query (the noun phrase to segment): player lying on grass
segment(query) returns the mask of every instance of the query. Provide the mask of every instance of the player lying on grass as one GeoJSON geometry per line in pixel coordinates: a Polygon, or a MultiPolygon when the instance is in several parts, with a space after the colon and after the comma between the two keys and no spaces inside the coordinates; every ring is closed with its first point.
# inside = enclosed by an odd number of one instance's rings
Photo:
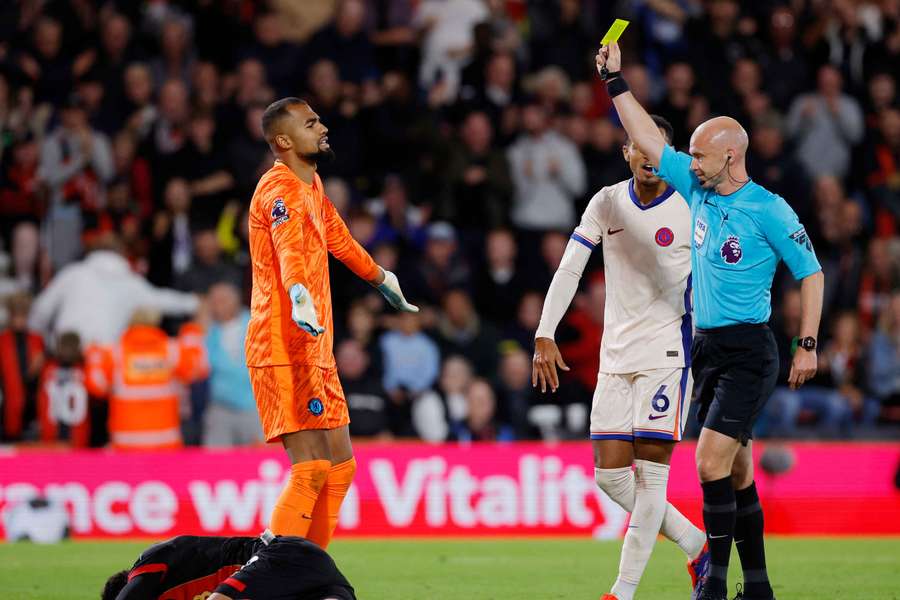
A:
{"type": "Polygon", "coordinates": [[[354,590],[327,553],[312,542],[302,538],[276,536],[268,531],[257,537],[179,536],[152,546],[142,553],[129,571],[118,572],[109,578],[101,594],[101,600],[177,600],[199,598],[216,600],[356,600],[354,590]]]}
{"type": "MultiPolygon", "coordinates": [[[[622,150],[634,178],[601,189],[591,200],[569,242],[547,294],[536,337],[532,384],[556,391],[559,384],[557,367],[568,371],[553,336],[574,295],[593,248],[602,241],[607,290],[603,336],[600,351],[600,369],[591,412],[591,432],[597,485],[632,515],[623,546],[618,577],[606,599],[632,600],[659,533],[676,542],[688,556],[694,599],[700,594],[708,565],[704,534],[665,500],[670,460],[675,443],[681,439],[689,408],[692,383],[690,370],[691,316],[690,210],[679,194],[654,174],[648,159],[629,139],[622,150]]],[[[671,141],[673,128],[663,117],[652,117],[662,136],[671,141]]]]}

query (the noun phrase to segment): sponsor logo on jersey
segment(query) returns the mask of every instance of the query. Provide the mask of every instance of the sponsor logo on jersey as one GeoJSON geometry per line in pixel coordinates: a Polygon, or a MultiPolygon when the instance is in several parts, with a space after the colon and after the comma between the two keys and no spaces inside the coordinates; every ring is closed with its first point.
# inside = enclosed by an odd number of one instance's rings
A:
{"type": "Polygon", "coordinates": [[[813,249],[811,241],[808,236],[805,230],[805,226],[801,228],[788,236],[799,245],[806,248],[806,250],[811,252],[813,249]]]}
{"type": "Polygon", "coordinates": [[[312,398],[308,403],[308,408],[309,412],[315,416],[321,415],[324,411],[324,406],[322,402],[319,398],[312,398]]]}
{"type": "Polygon", "coordinates": [[[274,201],[271,213],[272,221],[272,227],[275,227],[285,222],[290,218],[284,201],[281,196],[274,201]]]}
{"type": "Polygon", "coordinates": [[[607,234],[610,235],[614,235],[620,232],[624,231],[624,228],[615,229],[615,230],[608,228],[607,234]]]}
{"type": "Polygon", "coordinates": [[[662,247],[666,247],[671,245],[674,240],[674,233],[670,228],[666,227],[662,227],[656,231],[655,236],[655,240],[658,245],[662,247]]]}
{"type": "Polygon", "coordinates": [[[720,254],[727,264],[736,264],[741,261],[743,254],[740,242],[739,237],[734,235],[730,235],[723,244],[720,250],[720,254]]]}

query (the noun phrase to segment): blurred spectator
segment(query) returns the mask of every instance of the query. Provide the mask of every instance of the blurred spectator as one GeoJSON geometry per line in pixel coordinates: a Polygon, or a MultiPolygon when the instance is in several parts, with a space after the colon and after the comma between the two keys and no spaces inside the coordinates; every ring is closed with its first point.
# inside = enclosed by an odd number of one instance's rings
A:
{"type": "Polygon", "coordinates": [[[274,159],[264,138],[261,125],[261,118],[266,106],[259,104],[253,104],[247,109],[244,121],[244,126],[236,135],[228,147],[229,162],[236,185],[234,192],[239,198],[250,198],[261,175],[271,167],[274,159]]]}
{"type": "Polygon", "coordinates": [[[883,311],[876,330],[872,335],[868,351],[868,387],[871,392],[883,406],[885,416],[894,423],[900,422],[900,292],[896,292],[892,295],[889,306],[883,311]]]}
{"type": "Polygon", "coordinates": [[[677,149],[682,147],[688,142],[691,132],[687,127],[687,119],[690,106],[694,100],[695,77],[693,67],[687,62],[678,61],[670,64],[665,70],[665,96],[658,104],[654,112],[667,119],[672,124],[674,131],[673,144],[677,149]]]}
{"type": "Polygon", "coordinates": [[[513,340],[528,352],[534,349],[534,334],[539,323],[543,304],[543,293],[535,291],[527,291],[522,296],[517,307],[515,322],[508,326],[503,335],[503,340],[513,340]]]}
{"type": "Polygon", "coordinates": [[[142,157],[136,156],[137,147],[133,136],[126,131],[122,131],[114,137],[112,149],[115,170],[114,183],[124,183],[127,187],[128,203],[134,205],[140,218],[149,218],[153,211],[154,207],[153,191],[149,163],[142,157]]]}
{"type": "Polygon", "coordinates": [[[184,159],[184,150],[187,144],[190,115],[189,90],[181,79],[168,79],[161,87],[159,93],[158,114],[145,138],[140,153],[150,161],[156,196],[161,195],[162,189],[171,178],[181,173],[184,159]]]}
{"type": "Polygon", "coordinates": [[[849,435],[854,416],[858,414],[862,426],[873,425],[880,409],[877,400],[867,397],[863,388],[866,379],[860,323],[857,315],[846,311],[837,317],[832,338],[818,354],[818,371],[815,377],[798,390],[781,387],[777,388],[765,410],[772,422],[772,435],[794,437],[797,433],[798,418],[804,413],[804,418],[815,417],[818,426],[817,433],[834,436],[849,435]]]}
{"type": "Polygon", "coordinates": [[[809,67],[797,38],[797,18],[789,6],[779,6],[773,10],[769,20],[769,32],[771,43],[768,59],[765,66],[765,76],[764,85],[773,99],[774,104],[780,111],[786,111],[794,97],[807,88],[809,76],[809,67]]]}
{"type": "Polygon", "coordinates": [[[144,140],[151,130],[159,115],[159,110],[153,101],[153,80],[149,67],[142,63],[131,63],[125,70],[123,76],[125,100],[120,107],[121,113],[120,118],[127,131],[137,140],[144,140]]]}
{"type": "Polygon", "coordinates": [[[506,344],[507,348],[503,349],[500,361],[497,391],[500,406],[505,414],[505,420],[511,425],[514,436],[518,439],[529,439],[534,437],[533,428],[528,420],[528,414],[535,397],[535,391],[531,384],[531,357],[516,344],[506,344]]]}
{"type": "Polygon", "coordinates": [[[486,63],[485,68],[482,88],[473,90],[463,90],[463,100],[471,104],[476,110],[483,111],[488,115],[490,123],[501,123],[505,111],[512,106],[518,99],[515,85],[517,76],[515,59],[510,53],[502,52],[495,52],[486,63]]]}
{"type": "Polygon", "coordinates": [[[516,240],[511,231],[504,229],[496,229],[489,232],[486,237],[485,248],[486,263],[478,276],[474,298],[480,314],[494,323],[505,325],[514,320],[514,315],[510,313],[509,307],[514,306],[526,289],[528,280],[517,262],[518,249],[516,240]]]}
{"type": "Polygon", "coordinates": [[[189,83],[191,69],[194,63],[191,35],[191,24],[188,17],[171,14],[162,24],[159,34],[159,40],[160,56],[151,62],[151,68],[157,87],[170,80],[179,80],[185,84],[189,83]]]}
{"type": "Polygon", "coordinates": [[[209,364],[209,401],[203,417],[203,445],[209,447],[224,447],[254,445],[264,441],[248,373],[244,348],[250,313],[241,303],[239,288],[230,283],[214,283],[209,289],[207,300],[210,320],[205,337],[205,346],[209,364]]]}
{"type": "Polygon", "coordinates": [[[574,211],[575,199],[585,192],[585,170],[583,162],[574,145],[568,140],[549,128],[548,116],[544,107],[532,100],[523,110],[523,124],[525,133],[510,147],[508,153],[515,190],[513,201],[512,220],[515,225],[523,229],[533,231],[545,231],[549,229],[568,229],[574,226],[575,216],[574,211]]]}
{"type": "Polygon", "coordinates": [[[365,300],[358,299],[351,304],[346,317],[346,329],[347,337],[359,343],[367,354],[368,369],[366,374],[373,377],[380,376],[383,371],[383,361],[380,343],[378,337],[376,315],[366,304],[365,300]]]}
{"type": "Polygon", "coordinates": [[[568,312],[556,337],[563,357],[571,370],[563,376],[580,384],[580,389],[574,390],[576,398],[580,392],[583,400],[585,393],[589,397],[595,388],[599,366],[599,348],[602,337],[605,314],[606,286],[603,274],[599,272],[588,279],[585,293],[577,295],[574,302],[574,309],[568,312]]]}
{"type": "Polygon", "coordinates": [[[150,232],[151,248],[148,258],[149,262],[148,280],[155,285],[171,286],[176,278],[185,272],[192,264],[193,244],[189,215],[191,203],[190,187],[186,180],[177,177],[165,184],[164,199],[165,210],[155,214],[150,232]]]}
{"type": "Polygon", "coordinates": [[[212,229],[207,229],[194,232],[192,237],[193,245],[192,261],[190,267],[176,278],[175,287],[180,290],[203,294],[207,292],[212,285],[221,282],[227,282],[239,288],[242,283],[243,275],[238,267],[226,261],[222,256],[222,250],[216,231],[212,229]]]}
{"type": "Polygon", "coordinates": [[[798,158],[811,176],[828,175],[844,177],[849,170],[852,148],[860,142],[864,133],[863,113],[857,100],[842,92],[842,76],[834,66],[826,65],[819,68],[816,92],[799,96],[792,103],[787,120],[787,130],[796,143],[798,158]]]}
{"type": "Polygon", "coordinates": [[[534,28],[531,39],[531,54],[534,67],[539,68],[548,65],[558,65],[572,78],[582,79],[588,75],[592,66],[592,57],[596,49],[596,33],[591,26],[592,20],[585,18],[583,11],[584,7],[579,0],[561,0],[553,3],[536,3],[528,6],[533,15],[531,21],[534,28]]]}
{"type": "Polygon", "coordinates": [[[180,315],[192,314],[198,306],[197,296],[151,286],[142,276],[132,272],[121,252],[121,242],[113,236],[107,236],[84,260],[70,264],[58,273],[36,299],[29,318],[29,326],[51,340],[63,332],[76,332],[85,345],[95,343],[108,344],[117,340],[127,326],[135,310],[140,307],[152,308],[165,314],[180,315]]]}
{"type": "Polygon", "coordinates": [[[786,151],[782,120],[776,117],[770,117],[755,121],[752,130],[748,155],[748,171],[753,173],[754,180],[760,185],[783,197],[797,213],[801,223],[811,223],[814,217],[809,197],[809,180],[804,166],[790,153],[786,151]]]}
{"type": "Polygon", "coordinates": [[[867,263],[864,269],[859,289],[859,309],[863,324],[867,329],[875,326],[880,318],[881,313],[887,306],[891,294],[900,287],[900,238],[895,237],[890,239],[878,238],[871,240],[869,245],[867,263]]]}
{"type": "MultiPolygon", "coordinates": [[[[871,189],[871,196],[876,203],[876,207],[892,215],[894,223],[900,222],[900,110],[893,108],[887,108],[880,113],[878,129],[881,138],[875,146],[867,149],[866,181],[871,189]]],[[[886,226],[881,226],[882,231],[889,228],[886,226]]]]}
{"type": "Polygon", "coordinates": [[[3,441],[33,440],[38,438],[37,407],[36,396],[38,380],[45,361],[43,343],[39,334],[28,328],[28,316],[32,298],[26,294],[20,293],[10,296],[6,301],[9,318],[8,328],[0,332],[0,379],[3,401],[0,416],[2,423],[0,434],[3,441]]]}
{"type": "Polygon", "coordinates": [[[238,54],[240,60],[251,58],[265,66],[266,79],[275,89],[279,97],[294,95],[296,82],[303,80],[305,65],[308,57],[304,56],[302,48],[286,39],[284,33],[284,24],[277,12],[264,12],[255,19],[253,29],[254,39],[240,50],[238,54]]]}
{"type": "Polygon", "coordinates": [[[437,211],[440,216],[465,230],[475,230],[504,225],[507,220],[512,186],[506,156],[498,149],[492,148],[493,129],[488,116],[482,112],[472,112],[467,115],[461,126],[459,142],[453,146],[443,171],[444,187],[440,205],[437,211]]]}
{"type": "Polygon", "coordinates": [[[646,46],[644,50],[645,63],[658,75],[662,70],[661,66],[669,57],[683,54],[686,49],[683,38],[684,28],[691,16],[697,12],[698,7],[686,0],[664,0],[660,1],[641,1],[634,4],[635,19],[646,39],[646,46]]]}
{"type": "Polygon", "coordinates": [[[90,67],[90,52],[85,52],[73,57],[71,53],[63,51],[63,30],[61,22],[45,16],[38,19],[33,29],[32,47],[27,50],[22,49],[17,58],[19,70],[29,83],[33,85],[37,102],[48,101],[57,106],[61,105],[75,82],[90,67]]]}
{"type": "Polygon", "coordinates": [[[455,354],[447,357],[442,366],[439,382],[439,388],[446,406],[448,422],[453,426],[462,422],[466,417],[468,408],[465,393],[474,376],[472,365],[464,356],[455,354]]]}
{"type": "Polygon", "coordinates": [[[234,184],[234,178],[228,170],[228,158],[224,148],[215,143],[216,123],[212,114],[202,113],[194,116],[190,123],[189,130],[190,141],[186,150],[182,175],[190,182],[192,201],[192,220],[195,224],[211,226],[216,223],[229,197],[234,184]]]}
{"type": "Polygon", "coordinates": [[[333,22],[324,27],[313,36],[308,46],[315,54],[315,58],[325,58],[339,65],[342,80],[358,84],[377,75],[374,50],[369,37],[363,29],[366,18],[366,4],[361,0],[339,0],[333,22]]]}
{"type": "Polygon", "coordinates": [[[91,439],[91,414],[88,394],[85,382],[85,372],[82,351],[77,333],[62,333],[57,341],[56,348],[42,370],[37,397],[40,440],[45,443],[64,442],[76,448],[88,447],[91,439]]]}
{"type": "Polygon", "coordinates": [[[587,183],[585,193],[578,205],[578,210],[583,212],[586,207],[591,196],[612,182],[624,180],[631,177],[631,173],[623,157],[623,146],[624,138],[620,131],[606,118],[593,120],[589,126],[588,144],[582,149],[581,155],[587,171],[587,183]]]}
{"type": "Polygon", "coordinates": [[[863,4],[848,0],[833,0],[828,7],[828,21],[818,46],[814,51],[820,59],[826,60],[841,72],[853,89],[861,89],[864,85],[865,79],[866,53],[873,44],[877,35],[874,30],[879,25],[871,23],[867,23],[862,14],[865,9],[863,4]],[[868,27],[871,24],[873,31],[868,27]]]}
{"type": "Polygon", "coordinates": [[[339,343],[336,348],[335,357],[350,415],[350,431],[352,436],[374,437],[391,435],[391,404],[385,391],[377,377],[371,374],[369,367],[369,357],[363,345],[352,337],[339,343]]]}
{"type": "Polygon", "coordinates": [[[704,75],[699,81],[704,90],[704,94],[714,107],[721,107],[726,98],[729,90],[721,83],[730,80],[731,70],[738,59],[747,56],[764,56],[764,48],[762,43],[740,27],[740,3],[735,0],[716,0],[705,4],[705,14],[700,14],[689,22],[685,36],[691,43],[689,55],[696,72],[704,75]]]}
{"type": "Polygon", "coordinates": [[[454,428],[454,438],[461,442],[486,441],[510,441],[514,439],[512,428],[507,424],[500,423],[497,414],[497,404],[495,392],[489,383],[485,379],[477,378],[467,386],[465,395],[467,408],[465,420],[454,428]]]}
{"type": "Polygon", "coordinates": [[[483,0],[424,0],[417,5],[413,20],[414,24],[423,34],[421,63],[419,71],[419,84],[427,89],[435,85],[442,86],[447,97],[452,99],[456,97],[460,81],[460,72],[467,60],[474,45],[473,31],[476,24],[487,19],[489,14],[483,0]]]}
{"type": "Polygon", "coordinates": [[[15,226],[11,233],[11,266],[9,275],[14,282],[16,289],[33,295],[39,292],[45,281],[42,274],[40,234],[37,226],[31,222],[22,222],[15,226]]]}
{"type": "Polygon", "coordinates": [[[450,224],[445,222],[434,222],[428,228],[424,254],[416,267],[416,271],[410,282],[410,297],[426,299],[430,304],[439,304],[448,290],[456,287],[467,288],[471,281],[470,269],[463,256],[459,253],[456,232],[450,224]]]}
{"type": "Polygon", "coordinates": [[[462,289],[452,289],[443,296],[443,314],[438,325],[443,354],[461,354],[471,361],[477,373],[482,376],[489,376],[496,372],[499,340],[499,334],[491,323],[480,318],[474,309],[470,296],[462,289]]]}
{"type": "Polygon", "coordinates": [[[380,339],[380,346],[383,354],[384,366],[383,386],[394,398],[403,393],[417,394],[432,388],[439,374],[440,362],[440,354],[437,344],[421,330],[420,317],[415,313],[402,313],[398,318],[398,327],[383,334],[380,339]]]}
{"type": "Polygon", "coordinates": [[[195,333],[182,334],[175,344],[159,326],[160,314],[151,309],[139,308],[132,315],[127,329],[113,344],[96,347],[89,352],[86,363],[88,388],[92,394],[109,398],[109,421],[108,426],[111,444],[114,449],[142,450],[146,451],[181,447],[180,400],[184,385],[208,376],[208,363],[202,342],[195,333]]]}
{"type": "Polygon", "coordinates": [[[50,256],[55,268],[60,268],[78,256],[81,250],[82,213],[95,212],[102,206],[105,186],[113,176],[114,166],[110,144],[106,136],[90,128],[84,107],[79,99],[73,97],[62,111],[60,127],[44,140],[41,150],[38,178],[49,187],[48,233],[50,240],[50,256]]]}
{"type": "Polygon", "coordinates": [[[822,320],[827,323],[834,313],[844,310],[852,310],[856,308],[864,264],[864,255],[858,241],[862,230],[862,209],[859,203],[846,198],[840,182],[835,177],[819,177],[816,183],[816,194],[819,234],[822,241],[816,248],[817,256],[821,264],[825,279],[822,320]]]}
{"type": "Polygon", "coordinates": [[[374,245],[384,242],[395,244],[405,249],[412,250],[421,248],[424,243],[426,214],[417,207],[410,205],[407,187],[404,181],[400,176],[391,174],[385,177],[381,195],[370,202],[370,212],[377,217],[377,227],[368,244],[374,245]]]}
{"type": "Polygon", "coordinates": [[[124,15],[116,13],[108,13],[103,19],[101,25],[99,51],[93,67],[103,87],[104,93],[104,112],[110,111],[115,113],[122,104],[125,98],[124,76],[128,64],[139,58],[138,50],[132,39],[132,25],[124,15]]]}
{"type": "Polygon", "coordinates": [[[14,143],[0,165],[0,236],[7,239],[12,228],[16,223],[24,219],[35,220],[43,215],[45,195],[38,176],[39,160],[39,145],[36,139],[30,134],[14,143]]]}
{"type": "Polygon", "coordinates": [[[348,179],[356,176],[362,168],[363,161],[362,152],[363,144],[358,103],[352,93],[342,82],[338,65],[327,59],[320,59],[310,66],[308,77],[309,100],[322,121],[326,125],[330,145],[339,150],[331,162],[320,161],[318,167],[319,174],[323,176],[337,175],[348,179]]]}

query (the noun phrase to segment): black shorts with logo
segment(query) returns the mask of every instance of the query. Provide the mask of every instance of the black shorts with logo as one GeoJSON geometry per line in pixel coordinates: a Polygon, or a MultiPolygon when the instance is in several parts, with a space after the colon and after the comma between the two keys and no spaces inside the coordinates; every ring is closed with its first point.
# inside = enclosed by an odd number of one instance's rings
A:
{"type": "Polygon", "coordinates": [[[698,329],[692,345],[692,370],[694,381],[694,401],[699,407],[698,418],[701,425],[738,440],[745,446],[752,437],[752,428],[758,416],[774,390],[779,370],[778,351],[773,333],[766,324],[745,324],[705,330],[698,329]]]}
{"type": "Polygon", "coordinates": [[[286,536],[278,536],[257,551],[241,569],[223,581],[214,591],[236,600],[322,600],[327,597],[342,600],[355,600],[356,596],[352,587],[339,570],[329,555],[315,544],[303,538],[286,536]]]}

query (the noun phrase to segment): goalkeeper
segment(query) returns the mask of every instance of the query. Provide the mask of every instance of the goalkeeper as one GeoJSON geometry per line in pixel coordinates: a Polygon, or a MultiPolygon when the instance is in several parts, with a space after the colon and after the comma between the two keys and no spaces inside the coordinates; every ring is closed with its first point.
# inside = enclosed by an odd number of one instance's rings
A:
{"type": "Polygon", "coordinates": [[[246,343],[247,365],[266,441],[281,441],[292,464],[290,477],[271,514],[270,528],[275,534],[305,537],[326,549],[337,522],[340,506],[357,469],[350,442],[348,408],[338,377],[333,352],[331,293],[328,266],[329,252],[379,290],[396,310],[418,312],[418,308],[406,302],[395,275],[380,268],[352,236],[323,190],[316,163],[334,157],[327,138],[328,130],[305,100],[285,97],[269,106],[262,117],[262,129],[277,161],[260,179],[250,204],[249,236],[253,281],[251,314],[246,343]]]}

